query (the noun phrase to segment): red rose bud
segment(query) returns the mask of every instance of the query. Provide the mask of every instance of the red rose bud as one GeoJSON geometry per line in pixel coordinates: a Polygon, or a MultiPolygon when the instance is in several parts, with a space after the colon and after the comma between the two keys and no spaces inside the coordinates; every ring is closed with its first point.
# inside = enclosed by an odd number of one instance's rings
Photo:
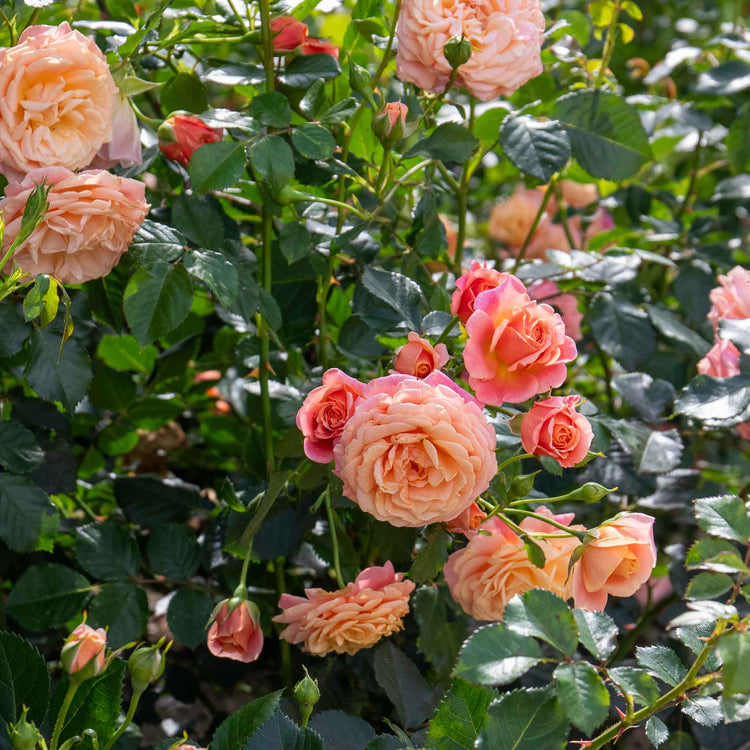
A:
{"type": "Polygon", "coordinates": [[[103,671],[105,664],[106,632],[103,628],[95,629],[82,623],[70,634],[61,651],[61,660],[64,668],[69,675],[80,681],[96,676],[103,671]]]}
{"type": "Polygon", "coordinates": [[[281,16],[271,20],[270,25],[271,32],[274,32],[273,43],[274,52],[283,54],[292,51],[304,43],[307,38],[309,31],[307,25],[303,23],[291,16],[281,16]]]}
{"type": "Polygon", "coordinates": [[[189,114],[173,114],[158,128],[159,148],[166,157],[187,167],[193,154],[200,146],[221,141],[224,134],[223,129],[210,127],[197,117],[189,114]]]}
{"type": "Polygon", "coordinates": [[[390,102],[385,104],[383,110],[373,119],[372,128],[379,139],[384,145],[392,145],[404,137],[406,118],[408,111],[408,106],[400,102],[390,102]]]}
{"type": "Polygon", "coordinates": [[[303,55],[322,54],[326,54],[338,59],[339,57],[339,48],[333,44],[318,39],[310,38],[305,41],[301,46],[303,55]]]}

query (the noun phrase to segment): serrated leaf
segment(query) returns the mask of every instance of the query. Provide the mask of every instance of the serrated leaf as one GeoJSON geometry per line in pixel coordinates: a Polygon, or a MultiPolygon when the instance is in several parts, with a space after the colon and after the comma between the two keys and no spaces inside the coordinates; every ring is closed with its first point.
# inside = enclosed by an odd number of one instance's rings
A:
{"type": "Polygon", "coordinates": [[[695,501],[695,516],[699,526],[707,532],[712,535],[746,544],[750,538],[750,514],[744,502],[738,497],[734,495],[723,495],[715,497],[702,498],[695,501]]]}
{"type": "Polygon", "coordinates": [[[547,590],[535,589],[513,597],[508,603],[504,611],[504,621],[507,627],[521,635],[538,637],[567,655],[571,655],[575,652],[578,641],[578,630],[574,616],[564,601],[547,590]]]}
{"type": "Polygon", "coordinates": [[[709,351],[712,345],[697,333],[681,322],[675,314],[668,310],[652,305],[646,305],[648,315],[656,329],[667,338],[689,346],[696,354],[702,357],[709,351]]]}
{"type": "Polygon", "coordinates": [[[366,290],[401,316],[406,324],[413,330],[419,330],[421,320],[420,307],[422,296],[419,286],[416,282],[404,275],[368,266],[365,270],[362,277],[362,284],[366,290]]]}
{"type": "Polygon", "coordinates": [[[114,521],[109,520],[102,523],[92,523],[78,528],[75,548],[77,561],[86,572],[98,579],[107,580],[131,577],[137,574],[140,562],[140,555],[136,541],[123,525],[114,521]]]}
{"type": "Polygon", "coordinates": [[[206,642],[207,634],[207,623],[214,607],[212,600],[205,592],[195,589],[181,588],[175,592],[169,603],[167,615],[167,623],[170,630],[178,641],[189,648],[193,649],[206,642]]]}
{"type": "Polygon", "coordinates": [[[436,128],[431,135],[421,140],[405,153],[404,158],[409,158],[419,155],[449,163],[463,163],[468,159],[478,142],[470,130],[456,123],[444,123],[436,128]]]}
{"type": "Polygon", "coordinates": [[[497,695],[495,691],[459,679],[455,679],[436,711],[429,725],[425,750],[472,750],[484,724],[488,706],[497,695]]]}
{"type": "Polygon", "coordinates": [[[309,726],[321,736],[326,750],[358,750],[369,745],[376,737],[375,730],[363,719],[349,715],[342,711],[336,710],[324,710],[313,714],[309,726]]]}
{"type": "Polygon", "coordinates": [[[93,627],[107,627],[107,640],[111,648],[119,648],[130,642],[138,641],[145,630],[148,618],[148,603],[145,591],[134,584],[121,582],[105,585],[88,606],[88,622],[93,627]]]}
{"type": "Polygon", "coordinates": [[[638,647],[636,651],[636,657],[639,665],[657,677],[673,687],[680,683],[687,673],[686,669],[675,652],[666,646],[657,645],[645,647],[638,647]]]}
{"type": "Polygon", "coordinates": [[[707,697],[695,697],[687,701],[682,704],[682,712],[702,726],[711,728],[720,725],[724,720],[722,709],[721,701],[715,698],[707,697]]]}
{"type": "Polygon", "coordinates": [[[191,275],[206,284],[223,306],[230,307],[237,297],[239,289],[239,276],[236,268],[229,258],[222,254],[214,251],[201,251],[193,250],[185,256],[185,266],[191,275]]]}
{"type": "Polygon", "coordinates": [[[0,422],[0,463],[7,471],[17,474],[25,474],[37,468],[44,459],[44,452],[37,443],[33,433],[15,421],[6,420],[0,422]]]}
{"type": "Polygon", "coordinates": [[[282,253],[289,265],[309,256],[312,251],[313,245],[312,237],[304,224],[291,222],[284,225],[279,234],[279,245],[282,253]]]}
{"type": "Polygon", "coordinates": [[[746,632],[734,632],[721,637],[717,643],[717,647],[723,663],[723,694],[724,698],[740,693],[750,693],[750,633],[746,632]]]}
{"type": "Polygon", "coordinates": [[[45,659],[31,643],[17,634],[0,631],[0,718],[8,723],[14,723],[20,718],[24,705],[29,709],[29,720],[39,724],[44,717],[49,699],[50,683],[48,668],[45,659]]]}
{"type": "Polygon", "coordinates": [[[642,362],[650,358],[655,348],[655,338],[653,329],[649,322],[647,314],[623,298],[604,293],[597,296],[589,312],[589,321],[597,343],[605,352],[616,359],[628,370],[633,370],[642,362]]]}
{"type": "Polygon", "coordinates": [[[148,556],[153,572],[177,582],[189,580],[195,573],[200,563],[200,548],[193,533],[185,526],[178,524],[168,524],[152,529],[149,537],[148,548],[148,556]]]}
{"type": "Polygon", "coordinates": [[[159,350],[153,345],[142,347],[134,336],[125,334],[120,336],[105,335],[101,338],[97,350],[97,356],[101,359],[110,367],[116,370],[140,372],[147,374],[152,372],[159,350]]]}
{"type": "Polygon", "coordinates": [[[417,639],[417,647],[430,662],[439,675],[447,675],[455,661],[465,635],[465,625],[460,621],[448,621],[448,609],[437,586],[421,586],[413,595],[411,604],[414,616],[419,626],[419,635],[417,639]]]}
{"type": "Polygon", "coordinates": [[[685,596],[690,599],[713,599],[720,596],[730,589],[734,585],[734,581],[730,576],[723,573],[713,572],[703,572],[698,574],[690,581],[685,596]]]}
{"type": "Polygon", "coordinates": [[[639,416],[647,422],[654,423],[663,421],[662,416],[669,404],[673,403],[676,393],[674,387],[670,382],[660,379],[654,380],[650,375],[640,372],[634,372],[617,376],[613,380],[613,386],[637,412],[639,416]]]}
{"type": "Polygon", "coordinates": [[[313,85],[318,79],[330,80],[336,77],[341,73],[341,69],[336,58],[327,54],[301,55],[287,64],[283,74],[278,77],[279,82],[286,86],[297,89],[306,89],[313,85]]]}
{"type": "Polygon", "coordinates": [[[741,374],[730,378],[714,378],[704,375],[700,375],[693,379],[688,384],[681,392],[675,404],[675,409],[677,413],[703,420],[731,420],[740,416],[750,405],[750,376],[741,374]]]}
{"type": "Polygon", "coordinates": [[[46,492],[26,478],[7,473],[0,473],[0,536],[11,549],[21,552],[32,550],[38,542],[45,515],[58,515],[46,492]]]}
{"type": "Polygon", "coordinates": [[[196,487],[174,480],[162,480],[147,476],[139,477],[118,477],[114,484],[114,491],[118,504],[131,522],[149,527],[156,526],[163,523],[176,522],[185,520],[192,510],[202,505],[202,500],[196,487]]]}
{"type": "Polygon", "coordinates": [[[576,608],[573,612],[578,628],[580,642],[591,654],[600,660],[606,659],[615,650],[617,643],[618,627],[612,618],[603,612],[590,611],[576,608]]]}
{"type": "Polygon", "coordinates": [[[555,670],[554,675],[560,704],[571,723],[589,736],[608,717],[610,700],[609,693],[602,679],[591,665],[583,661],[560,664],[555,670]]]}
{"type": "Polygon", "coordinates": [[[571,149],[567,134],[558,122],[552,120],[540,121],[528,116],[518,116],[510,114],[504,119],[500,128],[500,143],[506,156],[521,171],[547,183],[554,173],[564,168],[571,154],[571,149]]]}
{"type": "Polygon", "coordinates": [[[187,241],[180,233],[171,227],[146,219],[140,227],[132,241],[128,250],[127,258],[139,265],[145,265],[156,261],[169,262],[177,259],[186,248],[187,241]]]}
{"type": "Polygon", "coordinates": [[[665,742],[666,742],[669,737],[669,731],[666,725],[657,716],[653,716],[647,721],[645,729],[647,737],[654,747],[658,747],[665,742]]]}
{"type": "Polygon", "coordinates": [[[292,143],[299,153],[306,158],[318,160],[325,160],[332,157],[336,146],[335,139],[328,129],[315,123],[305,123],[292,131],[292,143]]]}
{"type": "Polygon", "coordinates": [[[248,154],[251,165],[259,177],[267,183],[272,192],[277,193],[287,184],[294,174],[294,160],[292,150],[285,140],[279,136],[271,135],[260,139],[251,146],[248,154]]]}
{"type": "Polygon", "coordinates": [[[224,189],[234,186],[244,174],[246,161],[245,150],[245,144],[231,141],[222,141],[201,145],[192,155],[189,165],[189,171],[192,187],[200,194],[224,189]]]}
{"type": "Polygon", "coordinates": [[[645,670],[633,667],[616,667],[609,670],[609,675],[615,685],[619,687],[621,691],[632,696],[636,702],[642,705],[647,705],[657,700],[660,694],[659,689],[655,681],[645,670]]]}
{"type": "Polygon", "coordinates": [[[211,750],[242,750],[249,739],[264,723],[270,719],[278,707],[282,691],[278,691],[249,702],[221,723],[212,736],[210,744],[211,750]]]}
{"type": "Polygon", "coordinates": [[[242,750],[325,750],[321,738],[312,729],[301,729],[290,719],[278,709],[269,720],[255,733],[242,750]]]}
{"type": "Polygon", "coordinates": [[[263,125],[276,128],[284,128],[290,124],[292,116],[292,110],[286,97],[281,93],[277,91],[272,91],[255,96],[250,103],[248,111],[249,116],[263,125]]]}

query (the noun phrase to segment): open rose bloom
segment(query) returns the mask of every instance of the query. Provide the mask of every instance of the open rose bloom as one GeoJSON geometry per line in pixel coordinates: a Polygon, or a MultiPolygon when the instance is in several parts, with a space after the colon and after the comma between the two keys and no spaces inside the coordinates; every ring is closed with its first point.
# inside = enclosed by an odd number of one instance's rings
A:
{"type": "Polygon", "coordinates": [[[394,371],[401,373],[411,375],[421,379],[425,378],[432,372],[441,368],[446,365],[449,359],[449,353],[444,343],[433,347],[431,343],[414,332],[409,332],[407,344],[397,350],[394,362],[394,371]]]}
{"type": "Polygon", "coordinates": [[[708,317],[716,332],[720,319],[750,319],[750,270],[737,265],[727,275],[719,275],[718,279],[720,286],[711,290],[709,297],[712,304],[708,317]]]}

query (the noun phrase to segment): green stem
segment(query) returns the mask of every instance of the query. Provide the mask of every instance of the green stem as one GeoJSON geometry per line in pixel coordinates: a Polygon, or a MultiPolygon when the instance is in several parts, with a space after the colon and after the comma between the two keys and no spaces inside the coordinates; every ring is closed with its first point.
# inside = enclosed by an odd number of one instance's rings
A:
{"type": "Polygon", "coordinates": [[[328,521],[330,529],[333,554],[334,567],[336,578],[339,588],[343,589],[345,586],[340,565],[340,559],[335,519],[335,515],[332,506],[328,488],[325,493],[325,502],[328,521]]]}
{"type": "Polygon", "coordinates": [[[376,198],[380,199],[381,194],[386,175],[389,173],[392,147],[390,146],[384,146],[383,158],[374,188],[374,193],[376,198]]]}
{"type": "MultiPolygon", "coordinates": [[[[264,437],[266,466],[268,475],[273,472],[275,465],[272,424],[272,416],[269,383],[269,375],[270,333],[267,321],[259,314],[260,357],[259,370],[264,437]]],[[[270,295],[272,286],[272,216],[264,204],[262,215],[262,242],[263,246],[262,259],[262,286],[270,295]]]]}
{"type": "Polygon", "coordinates": [[[588,531],[578,531],[558,522],[552,518],[534,512],[512,507],[507,507],[501,510],[504,513],[513,513],[538,520],[557,528],[571,536],[577,537],[582,542],[588,531]]]}
{"type": "MultiPolygon", "coordinates": [[[[291,650],[290,643],[284,639],[279,639],[280,650],[281,654],[281,671],[282,681],[285,686],[292,686],[291,650]]],[[[276,580],[277,595],[279,599],[286,591],[286,585],[284,569],[285,561],[285,557],[279,557],[274,562],[274,569],[276,580]]]]}
{"type": "Polygon", "coordinates": [[[131,698],[127,713],[123,722],[118,728],[113,736],[112,736],[104,747],[104,750],[110,750],[110,749],[122,735],[133,720],[142,692],[134,692],[131,697],[131,698]]]}
{"type": "Polygon", "coordinates": [[[615,0],[615,6],[612,11],[612,15],[608,30],[600,67],[595,84],[596,90],[600,87],[604,79],[605,72],[607,69],[613,53],[615,45],[618,21],[621,8],[621,0],[615,0]]]}
{"type": "Polygon", "coordinates": [[[525,459],[533,457],[532,454],[524,453],[512,457],[508,459],[499,465],[497,471],[498,473],[504,469],[504,468],[513,463],[525,459]]]}
{"type": "Polygon", "coordinates": [[[16,43],[16,37],[14,31],[13,26],[4,11],[0,7],[0,16],[3,20],[3,22],[6,26],[9,32],[10,40],[10,46],[14,46],[16,43]]]}
{"type": "Polygon", "coordinates": [[[74,697],[80,683],[74,680],[70,682],[58,715],[56,721],[50,744],[50,750],[57,750],[61,734],[65,723],[65,719],[72,703],[74,697]]]}
{"type": "Polygon", "coordinates": [[[458,315],[454,315],[451,320],[446,326],[436,341],[435,346],[446,341],[455,326],[460,320],[458,315]]]}
{"type": "Polygon", "coordinates": [[[555,174],[551,179],[548,185],[538,211],[530,228],[518,253],[513,267],[512,272],[515,273],[523,260],[529,245],[544,214],[548,203],[551,197],[554,192],[558,177],[555,174]]]}

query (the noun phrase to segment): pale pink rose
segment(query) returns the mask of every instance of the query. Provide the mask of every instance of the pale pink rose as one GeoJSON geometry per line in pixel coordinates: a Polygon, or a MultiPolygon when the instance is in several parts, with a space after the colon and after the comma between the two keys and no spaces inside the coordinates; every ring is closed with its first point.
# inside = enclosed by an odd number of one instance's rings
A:
{"type": "Polygon", "coordinates": [[[559,183],[561,190],[563,200],[567,206],[577,209],[585,208],[595,202],[599,199],[599,192],[596,185],[579,183],[572,180],[563,180],[559,183]]]}
{"type": "Polygon", "coordinates": [[[427,91],[439,94],[445,90],[451,75],[451,67],[443,53],[443,48],[452,37],[464,37],[472,44],[471,58],[458,68],[456,83],[467,88],[474,96],[484,101],[511,94],[530,79],[539,75],[543,70],[540,53],[545,26],[540,0],[484,0],[478,3],[467,0],[406,0],[402,5],[397,27],[398,48],[396,61],[398,77],[403,81],[413,83],[427,91]]]}
{"type": "Polygon", "coordinates": [[[66,640],[61,652],[61,660],[67,673],[73,675],[88,667],[86,674],[91,678],[101,673],[105,664],[106,632],[103,628],[95,629],[83,623],[76,627],[66,640]]]}
{"type": "Polygon", "coordinates": [[[408,343],[397,350],[394,362],[394,371],[423,379],[435,370],[442,368],[449,361],[449,355],[446,345],[441,343],[434,347],[427,339],[422,338],[415,332],[408,332],[408,343]]]}
{"type": "Polygon", "coordinates": [[[487,515],[479,506],[475,501],[465,510],[447,523],[446,527],[449,532],[454,533],[462,534],[468,538],[475,536],[487,515]]]}
{"type": "Polygon", "coordinates": [[[499,405],[505,402],[519,403],[547,390],[559,386],[564,382],[567,372],[565,363],[573,360],[577,355],[575,343],[565,332],[563,320],[549,305],[536,303],[526,293],[519,290],[512,277],[504,280],[497,288],[480,293],[475,302],[475,309],[466,324],[468,339],[464,352],[464,360],[469,382],[479,400],[487,404],[499,405]]]}
{"type": "Polygon", "coordinates": [[[58,26],[33,26],[26,29],[15,46],[0,50],[0,163],[24,173],[40,167],[59,166],[74,170],[87,167],[103,144],[112,140],[112,120],[118,93],[105,58],[92,39],[87,38],[64,22],[58,26]]]}
{"type": "Polygon", "coordinates": [[[584,231],[582,215],[577,214],[568,218],[568,226],[575,243],[576,248],[580,249],[600,234],[610,230],[615,226],[611,215],[605,210],[600,208],[588,219],[584,231]]]}
{"type": "Polygon", "coordinates": [[[304,436],[304,452],[310,460],[320,463],[327,463],[334,459],[333,449],[347,422],[353,414],[355,402],[362,393],[364,384],[333,367],[323,374],[322,385],[312,390],[305,399],[296,416],[296,423],[304,436]]]}
{"type": "Polygon", "coordinates": [[[562,397],[552,397],[536,402],[524,416],[521,423],[521,436],[524,450],[531,455],[551,457],[565,468],[572,468],[586,457],[593,438],[593,431],[586,417],[576,412],[575,407],[581,399],[578,395],[562,397]]]}
{"type": "Polygon", "coordinates": [[[566,335],[570,336],[575,342],[583,339],[580,326],[584,316],[578,309],[576,298],[571,294],[562,294],[556,283],[548,280],[534,282],[528,289],[529,296],[538,302],[543,302],[552,306],[561,314],[565,327],[566,335]]]}
{"type": "Polygon", "coordinates": [[[520,292],[525,292],[526,288],[518,278],[508,273],[489,268],[475,260],[471,264],[470,270],[456,280],[456,288],[452,295],[450,311],[452,315],[457,315],[464,326],[474,311],[474,307],[477,296],[483,292],[496,288],[503,280],[510,279],[515,288],[520,292]]]}
{"type": "Polygon", "coordinates": [[[128,168],[142,163],[142,151],[138,121],[128,98],[120,94],[113,116],[112,127],[113,133],[112,140],[104,144],[98,151],[89,167],[100,169],[109,169],[117,165],[128,168]]]}
{"type": "Polygon", "coordinates": [[[717,332],[720,319],[745,319],[750,318],[750,271],[740,266],[736,266],[728,274],[717,276],[720,286],[712,289],[709,295],[712,306],[707,317],[717,332]]]}
{"type": "Polygon", "coordinates": [[[697,371],[701,374],[716,378],[730,378],[740,374],[740,364],[739,366],[740,353],[731,341],[724,339],[718,339],[702,360],[697,363],[697,371]]]}
{"type": "Polygon", "coordinates": [[[623,597],[632,596],[650,576],[656,562],[656,550],[653,534],[654,517],[639,513],[626,513],[598,527],[599,537],[585,545],[582,555],[572,568],[572,589],[576,607],[598,611],[604,610],[609,595],[623,597]]]}
{"type": "Polygon", "coordinates": [[[287,625],[279,637],[293,643],[303,643],[303,650],[320,657],[331,652],[353,654],[364,648],[370,648],[381,639],[403,629],[403,619],[409,610],[409,598],[415,586],[413,582],[403,580],[403,573],[395,573],[392,563],[388,561],[381,567],[372,567],[365,570],[343,589],[331,592],[316,588],[305,589],[305,597],[282,594],[278,605],[284,612],[274,617],[273,621],[287,625]]]}
{"type": "Polygon", "coordinates": [[[214,656],[231,659],[247,663],[257,660],[262,650],[263,644],[263,633],[259,621],[259,612],[257,606],[249,601],[225,600],[221,605],[216,613],[208,634],[207,641],[208,648],[214,656]],[[230,601],[234,606],[230,608],[230,601]]]}
{"type": "MultiPolygon", "coordinates": [[[[535,539],[545,554],[545,566],[539,569],[530,561],[522,539],[496,516],[480,526],[480,532],[471,537],[466,547],[450,555],[444,567],[444,575],[454,600],[471,616],[480,620],[497,621],[502,620],[506,604],[514,596],[532,589],[546,589],[566,600],[570,595],[570,585],[568,581],[568,565],[572,553],[579,543],[576,537],[571,536],[535,539]]],[[[538,520],[526,518],[519,526],[528,533],[561,533],[557,528],[538,520]]],[[[542,505],[534,511],[569,527],[573,518],[573,513],[556,515],[542,505]]],[[[579,530],[584,528],[576,524],[572,529],[579,530]]]]}
{"type": "Polygon", "coordinates": [[[62,167],[48,167],[31,171],[21,182],[8,184],[0,204],[0,211],[6,224],[2,247],[5,252],[18,234],[26,202],[37,185],[45,182],[52,187],[48,196],[49,208],[43,220],[28,239],[17,250],[13,258],[25,273],[33,275],[47,273],[63,283],[78,284],[107,275],[119,261],[151,207],[145,202],[145,184],[136,180],[116,176],[106,171],[96,170],[73,173],[62,167]]]}
{"type": "Polygon", "coordinates": [[[424,380],[405,375],[392,375],[374,380],[365,389],[334,450],[335,472],[344,482],[343,494],[376,518],[396,526],[420,526],[453,519],[464,510],[487,488],[497,469],[495,432],[474,400],[433,379],[443,374],[436,371],[424,380]]]}

